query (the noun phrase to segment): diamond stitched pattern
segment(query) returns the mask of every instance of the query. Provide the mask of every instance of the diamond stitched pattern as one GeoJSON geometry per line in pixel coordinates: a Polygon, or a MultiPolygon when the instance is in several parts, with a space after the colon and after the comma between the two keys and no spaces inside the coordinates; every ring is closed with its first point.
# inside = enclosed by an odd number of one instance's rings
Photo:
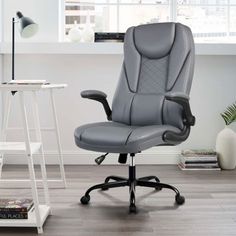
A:
{"type": "Polygon", "coordinates": [[[168,67],[168,56],[165,57],[160,59],[150,59],[143,57],[142,56],[141,69],[139,80],[138,92],[141,93],[164,93],[166,90],[167,71],[168,67]]]}

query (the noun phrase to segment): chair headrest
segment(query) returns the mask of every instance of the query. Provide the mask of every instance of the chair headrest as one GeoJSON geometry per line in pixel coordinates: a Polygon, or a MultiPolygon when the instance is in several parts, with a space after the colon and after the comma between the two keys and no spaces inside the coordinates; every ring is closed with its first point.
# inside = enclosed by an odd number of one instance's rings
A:
{"type": "Polygon", "coordinates": [[[155,24],[141,25],[134,28],[134,36],[133,34],[135,45],[140,54],[141,54],[151,59],[157,59],[163,57],[167,55],[171,49],[175,38],[175,23],[158,23],[160,24],[155,24]]]}

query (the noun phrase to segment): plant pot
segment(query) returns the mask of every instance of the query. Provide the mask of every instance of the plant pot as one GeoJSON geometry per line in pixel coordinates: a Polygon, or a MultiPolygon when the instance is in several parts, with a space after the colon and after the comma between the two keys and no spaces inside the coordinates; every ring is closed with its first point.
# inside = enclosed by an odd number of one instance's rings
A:
{"type": "Polygon", "coordinates": [[[236,165],[236,133],[232,130],[229,128],[227,127],[218,133],[216,141],[216,150],[218,154],[218,159],[221,169],[226,170],[231,170],[235,169],[236,165]]]}

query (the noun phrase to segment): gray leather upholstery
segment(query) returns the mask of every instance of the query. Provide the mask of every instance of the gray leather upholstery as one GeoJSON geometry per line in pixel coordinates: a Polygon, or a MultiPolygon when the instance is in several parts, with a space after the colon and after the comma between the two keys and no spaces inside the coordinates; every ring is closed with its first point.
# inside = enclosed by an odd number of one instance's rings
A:
{"type": "Polygon", "coordinates": [[[170,131],[179,132],[179,129],[172,126],[162,125],[136,126],[131,126],[120,123],[114,122],[102,122],[100,123],[94,123],[85,125],[78,127],[75,131],[75,141],[78,146],[84,149],[103,152],[120,153],[134,153],[150,148],[150,147],[163,144],[162,135],[166,130],[170,131]]]}
{"type": "Polygon", "coordinates": [[[152,24],[146,25],[142,25],[134,28],[130,28],[130,31],[126,32],[133,34],[133,38],[135,42],[135,45],[138,51],[142,56],[147,57],[150,59],[157,59],[162,58],[169,54],[175,38],[175,24],[173,23],[166,23],[162,24],[159,24],[157,28],[157,24],[152,24]]]}
{"type": "Polygon", "coordinates": [[[168,143],[164,142],[162,136],[167,131],[180,132],[184,128],[182,107],[176,103],[165,99],[166,94],[180,94],[186,98],[188,98],[192,82],[194,65],[194,45],[191,31],[188,27],[178,23],[160,23],[156,24],[143,25],[129,28],[126,32],[124,46],[124,60],[121,71],[119,82],[113,99],[112,108],[112,122],[97,123],[81,126],[75,130],[75,141],[78,146],[85,149],[104,152],[125,153],[136,153],[156,145],[168,145],[168,143]]]}

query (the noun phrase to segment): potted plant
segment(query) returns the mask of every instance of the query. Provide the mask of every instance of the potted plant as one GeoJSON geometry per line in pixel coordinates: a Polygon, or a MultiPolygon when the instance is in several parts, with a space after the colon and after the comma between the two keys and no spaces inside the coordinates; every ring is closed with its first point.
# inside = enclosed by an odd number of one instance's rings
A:
{"type": "Polygon", "coordinates": [[[235,121],[236,121],[236,101],[235,103],[227,107],[225,111],[220,114],[224,120],[226,125],[224,129],[218,133],[216,141],[216,150],[218,154],[218,158],[219,162],[221,168],[225,170],[230,170],[235,169],[236,165],[236,133],[228,126],[235,121]]]}

